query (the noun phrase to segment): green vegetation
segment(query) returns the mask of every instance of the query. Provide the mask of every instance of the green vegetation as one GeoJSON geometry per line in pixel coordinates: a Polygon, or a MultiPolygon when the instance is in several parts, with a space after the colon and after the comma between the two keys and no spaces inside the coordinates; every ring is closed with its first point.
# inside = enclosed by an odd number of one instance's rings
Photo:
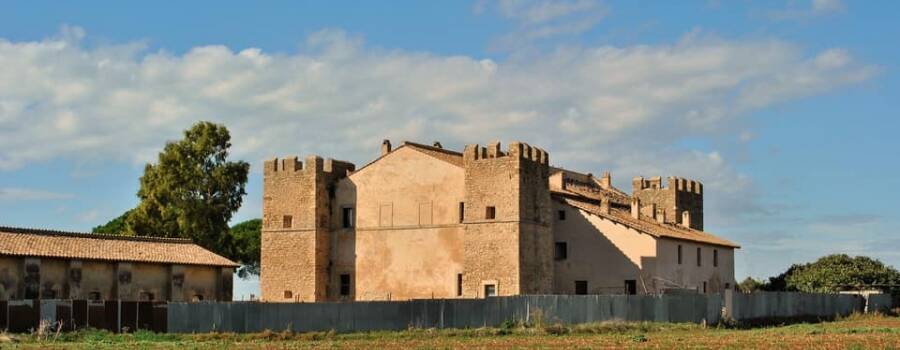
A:
{"type": "Polygon", "coordinates": [[[140,188],[137,194],[140,199],[138,206],[106,224],[94,228],[94,232],[102,233],[181,238],[187,238],[212,251],[251,266],[258,261],[258,253],[255,261],[242,260],[247,256],[246,248],[238,245],[237,240],[245,244],[246,237],[236,238],[229,234],[228,224],[233,214],[241,207],[250,165],[242,161],[228,161],[231,136],[225,126],[207,122],[199,122],[184,132],[183,139],[167,143],[159,156],[156,164],[147,164],[140,180],[140,188]]]}
{"type": "Polygon", "coordinates": [[[125,348],[204,349],[238,348],[247,349],[290,348],[294,349],[323,348],[351,349],[360,348],[402,349],[461,348],[621,348],[625,347],[648,348],[783,348],[791,349],[812,348],[832,349],[859,348],[900,348],[900,318],[877,315],[854,315],[833,322],[802,324],[750,329],[710,328],[694,324],[648,323],[627,323],[611,322],[566,326],[555,324],[527,326],[514,322],[508,322],[497,328],[461,329],[412,329],[394,332],[373,332],[338,334],[332,331],[303,333],[269,331],[251,334],[216,333],[175,335],[140,332],[129,334],[114,334],[95,330],[47,336],[40,338],[30,335],[18,336],[10,342],[4,343],[0,334],[0,347],[42,348],[111,349],[125,348]]]}
{"type": "Polygon", "coordinates": [[[260,261],[261,250],[260,250],[261,219],[252,219],[237,224],[231,227],[229,233],[233,240],[235,249],[234,254],[234,259],[240,261],[244,264],[237,272],[240,277],[245,278],[251,275],[259,275],[260,261]]]}
{"type": "Polygon", "coordinates": [[[764,282],[758,281],[748,277],[737,286],[744,292],[751,292],[756,290],[773,291],[791,291],[825,293],[847,290],[872,289],[878,289],[895,295],[900,294],[900,273],[895,268],[888,266],[877,260],[863,256],[851,257],[845,254],[836,254],[823,257],[812,263],[792,265],[787,271],[764,282]]]}

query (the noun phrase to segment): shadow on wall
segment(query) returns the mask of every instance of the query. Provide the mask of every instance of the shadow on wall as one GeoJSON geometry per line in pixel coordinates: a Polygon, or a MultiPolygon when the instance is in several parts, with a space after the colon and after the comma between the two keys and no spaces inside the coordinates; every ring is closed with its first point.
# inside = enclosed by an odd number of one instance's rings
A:
{"type": "MultiPolygon", "coordinates": [[[[565,205],[567,213],[576,215],[568,215],[560,230],[556,232],[556,242],[565,241],[568,248],[568,257],[564,260],[556,260],[555,268],[556,276],[556,292],[575,295],[576,289],[576,281],[587,281],[589,294],[617,294],[628,293],[630,289],[638,293],[643,291],[641,273],[641,268],[636,264],[589,220],[587,215],[591,215],[565,205]]],[[[557,221],[558,225],[564,221],[557,221]]]]}

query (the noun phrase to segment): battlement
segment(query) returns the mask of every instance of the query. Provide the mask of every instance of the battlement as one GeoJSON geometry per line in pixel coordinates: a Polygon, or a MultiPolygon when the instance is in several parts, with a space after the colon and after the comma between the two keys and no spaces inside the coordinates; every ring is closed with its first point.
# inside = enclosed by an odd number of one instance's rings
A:
{"type": "Polygon", "coordinates": [[[279,159],[279,157],[264,161],[264,176],[277,176],[280,174],[289,174],[298,172],[332,174],[341,177],[347,176],[355,170],[355,165],[349,162],[331,159],[332,158],[324,159],[315,155],[309,155],[302,163],[297,156],[291,156],[279,159]]]}
{"type": "Polygon", "coordinates": [[[657,176],[647,179],[640,177],[633,177],[633,192],[636,193],[642,190],[650,189],[663,190],[673,190],[676,192],[684,192],[702,195],[702,190],[703,186],[701,182],[694,180],[677,177],[667,177],[667,187],[663,187],[662,178],[657,176]]]}
{"type": "Polygon", "coordinates": [[[529,160],[536,163],[549,166],[549,155],[545,150],[531,146],[526,143],[518,142],[514,142],[510,143],[507,152],[501,151],[501,146],[500,142],[493,142],[484,147],[482,147],[477,144],[470,144],[466,145],[463,155],[465,161],[477,161],[486,159],[507,158],[513,159],[514,158],[529,160]]]}

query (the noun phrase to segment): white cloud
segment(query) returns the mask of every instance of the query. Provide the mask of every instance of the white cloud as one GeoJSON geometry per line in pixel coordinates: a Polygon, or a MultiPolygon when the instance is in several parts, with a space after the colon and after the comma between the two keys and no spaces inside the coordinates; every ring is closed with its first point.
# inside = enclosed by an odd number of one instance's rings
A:
{"type": "Polygon", "coordinates": [[[519,49],[526,46],[535,41],[546,39],[563,35],[574,35],[586,32],[595,27],[606,15],[608,11],[598,0],[504,0],[493,2],[484,0],[476,2],[473,12],[480,14],[493,10],[503,18],[514,22],[516,29],[496,40],[493,46],[498,49],[509,50],[519,49]]]}
{"type": "Polygon", "coordinates": [[[70,194],[22,188],[15,188],[7,187],[5,188],[0,188],[0,201],[32,201],[55,200],[70,199],[75,197],[70,194]]]}
{"type": "MultiPolygon", "coordinates": [[[[677,175],[704,180],[711,206],[732,212],[760,210],[752,201],[753,184],[716,151],[675,150],[671,146],[684,139],[732,134],[734,140],[744,138],[738,122],[752,111],[795,98],[817,94],[869,79],[877,68],[857,62],[848,51],[838,48],[810,54],[791,44],[775,40],[727,40],[692,32],[676,43],[619,47],[571,47],[533,56],[498,61],[468,56],[449,56],[365,47],[363,40],[334,29],[312,34],[301,53],[269,53],[253,48],[236,51],[224,46],[198,46],[182,54],[144,51],[142,43],[89,47],[78,43],[84,32],[70,27],[61,37],[25,42],[0,41],[0,170],[9,171],[37,162],[61,158],[96,161],[151,161],[164,143],[198,120],[222,122],[232,131],[235,156],[255,163],[276,155],[317,153],[362,163],[376,155],[381,139],[441,140],[446,146],[520,139],[550,150],[552,163],[598,173],[600,165],[612,168],[622,178],[634,175],[677,175]],[[730,208],[731,203],[745,203],[742,208],[730,208]]],[[[565,10],[523,15],[542,24],[565,10]]]]}

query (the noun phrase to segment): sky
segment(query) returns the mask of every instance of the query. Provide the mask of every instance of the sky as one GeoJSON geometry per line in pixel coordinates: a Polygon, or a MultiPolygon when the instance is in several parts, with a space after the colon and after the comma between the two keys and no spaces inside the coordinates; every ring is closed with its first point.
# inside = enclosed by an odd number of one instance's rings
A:
{"type": "Polygon", "coordinates": [[[461,149],[467,143],[523,141],[548,150],[552,165],[596,174],[611,170],[614,184],[629,192],[632,176],[682,176],[705,183],[705,230],[741,244],[736,256],[736,277],[768,277],[831,252],[870,256],[900,267],[900,223],[893,209],[900,185],[898,97],[900,48],[890,39],[900,37],[899,2],[820,0],[772,1],[694,1],[504,0],[496,1],[301,1],[256,3],[219,1],[125,3],[110,1],[63,2],[37,1],[5,3],[0,14],[0,225],[87,231],[137,205],[138,177],[167,141],[178,139],[185,128],[202,119],[224,124],[234,137],[231,157],[252,163],[246,198],[233,223],[261,216],[261,160],[278,156],[314,154],[364,164],[378,156],[382,139],[440,142],[447,148],[461,149]]]}

